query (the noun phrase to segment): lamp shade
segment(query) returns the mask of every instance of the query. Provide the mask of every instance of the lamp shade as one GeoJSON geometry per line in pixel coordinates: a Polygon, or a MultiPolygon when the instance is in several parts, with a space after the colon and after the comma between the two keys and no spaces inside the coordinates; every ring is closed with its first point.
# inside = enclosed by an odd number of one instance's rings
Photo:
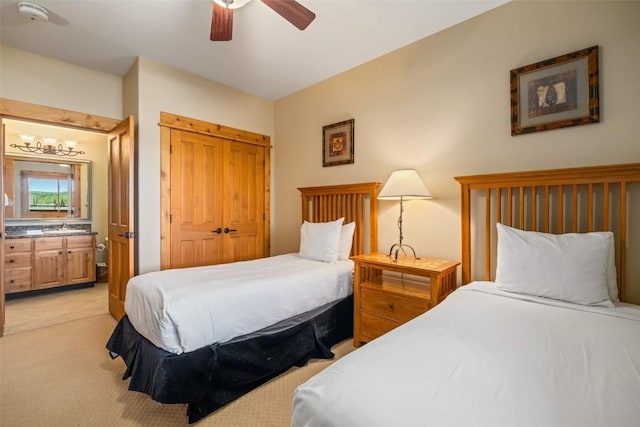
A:
{"type": "Polygon", "coordinates": [[[412,169],[394,171],[390,176],[384,185],[377,198],[383,200],[419,199],[431,199],[432,195],[424,184],[416,171],[412,169]]]}

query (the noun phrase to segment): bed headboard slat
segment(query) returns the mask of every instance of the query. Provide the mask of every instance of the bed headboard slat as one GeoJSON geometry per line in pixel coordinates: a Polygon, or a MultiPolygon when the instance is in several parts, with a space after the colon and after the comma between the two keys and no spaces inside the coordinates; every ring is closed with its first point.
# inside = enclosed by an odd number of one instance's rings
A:
{"type": "Polygon", "coordinates": [[[380,183],[365,183],[298,188],[302,196],[302,220],[313,222],[324,222],[336,220],[341,217],[345,218],[344,223],[355,222],[354,240],[352,250],[352,255],[377,251],[378,235],[378,211],[377,196],[380,183]]]}
{"type": "Polygon", "coordinates": [[[640,163],[544,170],[455,177],[461,186],[462,242],[462,284],[472,282],[472,237],[484,238],[484,273],[484,280],[492,280],[495,255],[495,223],[500,222],[519,229],[554,233],[603,231],[613,231],[616,242],[616,259],[620,300],[625,301],[627,273],[627,243],[630,219],[627,214],[627,208],[630,197],[630,184],[640,183],[640,163]],[[482,202],[484,197],[484,227],[478,229],[472,226],[477,222],[478,214],[472,212],[472,207],[482,202]]]}

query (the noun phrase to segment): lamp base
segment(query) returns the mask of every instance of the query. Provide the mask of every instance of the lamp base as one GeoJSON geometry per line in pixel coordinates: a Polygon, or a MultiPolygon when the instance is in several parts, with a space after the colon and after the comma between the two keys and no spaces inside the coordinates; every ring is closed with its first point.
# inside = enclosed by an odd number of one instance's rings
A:
{"type": "Polygon", "coordinates": [[[393,253],[393,262],[397,262],[398,257],[400,250],[404,255],[408,255],[405,249],[406,248],[410,249],[413,255],[413,258],[418,259],[420,258],[416,256],[416,253],[414,249],[414,248],[409,245],[400,243],[396,243],[391,246],[388,255],[391,257],[393,253]]]}

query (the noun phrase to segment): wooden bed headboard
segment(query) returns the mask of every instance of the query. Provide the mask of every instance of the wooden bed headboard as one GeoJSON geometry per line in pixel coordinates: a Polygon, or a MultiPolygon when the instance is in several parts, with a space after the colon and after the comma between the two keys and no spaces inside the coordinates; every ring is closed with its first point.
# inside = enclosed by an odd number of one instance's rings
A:
{"type": "Polygon", "coordinates": [[[367,252],[377,252],[378,236],[378,209],[377,196],[380,183],[376,182],[299,188],[302,198],[302,219],[311,222],[324,222],[336,220],[341,217],[345,218],[344,223],[355,222],[354,240],[351,254],[355,255],[367,252]]]}
{"type": "Polygon", "coordinates": [[[640,163],[613,165],[504,173],[458,177],[454,178],[461,184],[462,242],[462,284],[472,282],[472,246],[484,248],[484,276],[481,280],[491,280],[495,255],[495,223],[499,222],[519,229],[552,233],[603,231],[611,231],[615,234],[616,260],[620,300],[625,302],[628,239],[633,219],[635,232],[640,225],[640,211],[629,214],[632,193],[635,197],[640,189],[639,185],[628,185],[640,183],[640,163]]]}

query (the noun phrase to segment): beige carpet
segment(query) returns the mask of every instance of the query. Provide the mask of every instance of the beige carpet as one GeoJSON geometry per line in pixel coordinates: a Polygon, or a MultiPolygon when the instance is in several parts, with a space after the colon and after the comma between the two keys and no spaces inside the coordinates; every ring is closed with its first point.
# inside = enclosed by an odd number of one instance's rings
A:
{"type": "MultiPolygon", "coordinates": [[[[121,359],[112,360],[104,347],[116,323],[110,315],[102,314],[22,332],[8,334],[0,339],[0,426],[174,426],[187,425],[185,405],[160,405],[145,395],[127,390],[128,382],[121,379],[125,368],[121,359]]],[[[333,362],[322,360],[313,360],[303,368],[295,368],[230,404],[199,422],[197,426],[288,426],[290,422],[290,409],[293,392],[297,386],[333,362]]],[[[352,341],[348,340],[334,347],[334,352],[339,357],[353,350],[352,341]]]]}
{"type": "Polygon", "coordinates": [[[108,313],[108,283],[97,283],[94,287],[75,289],[64,289],[60,291],[8,300],[5,304],[5,335],[44,327],[97,315],[108,313]]]}

